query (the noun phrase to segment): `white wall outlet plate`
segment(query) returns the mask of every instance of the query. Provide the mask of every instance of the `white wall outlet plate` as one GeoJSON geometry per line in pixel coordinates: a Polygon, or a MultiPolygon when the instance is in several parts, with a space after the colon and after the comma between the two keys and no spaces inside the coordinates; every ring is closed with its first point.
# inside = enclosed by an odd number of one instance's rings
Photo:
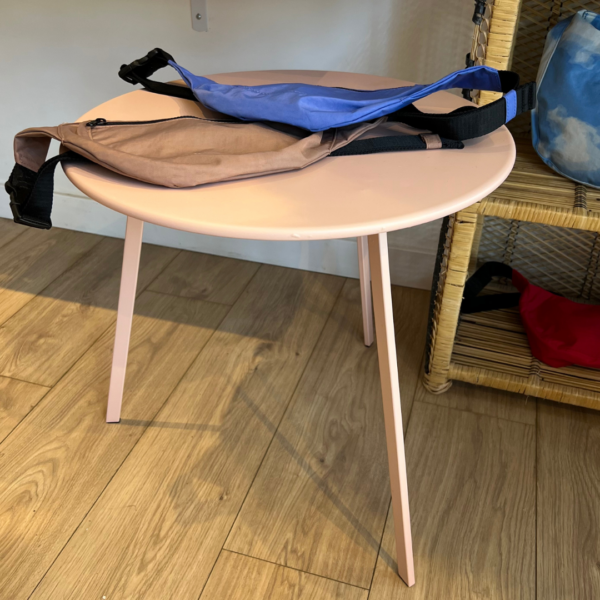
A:
{"type": "Polygon", "coordinates": [[[207,0],[190,0],[191,8],[191,14],[192,28],[196,31],[202,32],[203,31],[208,31],[207,0]]]}

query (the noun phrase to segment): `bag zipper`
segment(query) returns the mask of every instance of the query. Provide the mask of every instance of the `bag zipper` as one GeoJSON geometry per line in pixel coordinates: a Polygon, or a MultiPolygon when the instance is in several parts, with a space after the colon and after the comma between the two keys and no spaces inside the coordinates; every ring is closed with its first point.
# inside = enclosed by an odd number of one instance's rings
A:
{"type": "Polygon", "coordinates": [[[101,126],[122,125],[126,125],[151,124],[183,119],[193,119],[212,122],[233,123],[237,123],[241,121],[230,119],[211,119],[194,116],[184,116],[142,121],[108,121],[103,118],[99,118],[86,122],[86,127],[93,128],[101,126]]]}

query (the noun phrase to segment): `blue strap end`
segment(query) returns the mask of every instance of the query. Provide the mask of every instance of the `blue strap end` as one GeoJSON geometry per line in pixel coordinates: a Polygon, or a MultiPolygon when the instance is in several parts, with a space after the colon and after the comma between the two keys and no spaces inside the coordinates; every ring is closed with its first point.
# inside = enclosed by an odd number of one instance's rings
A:
{"type": "Polygon", "coordinates": [[[504,95],[506,106],[506,116],[505,123],[507,123],[515,117],[517,113],[517,96],[515,90],[512,90],[504,95]]]}

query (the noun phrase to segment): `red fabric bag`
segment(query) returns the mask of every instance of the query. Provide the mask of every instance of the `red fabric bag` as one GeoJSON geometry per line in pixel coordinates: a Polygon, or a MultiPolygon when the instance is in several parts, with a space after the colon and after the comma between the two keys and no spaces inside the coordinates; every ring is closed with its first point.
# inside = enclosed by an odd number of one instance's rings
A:
{"type": "Polygon", "coordinates": [[[561,367],[575,365],[600,369],[600,306],[578,303],[550,292],[531,283],[517,271],[504,264],[490,262],[482,266],[467,282],[461,312],[470,313],[519,305],[521,317],[533,356],[551,367],[561,367]],[[511,279],[514,286],[519,290],[519,294],[502,294],[477,297],[479,293],[489,283],[494,275],[511,279]]]}

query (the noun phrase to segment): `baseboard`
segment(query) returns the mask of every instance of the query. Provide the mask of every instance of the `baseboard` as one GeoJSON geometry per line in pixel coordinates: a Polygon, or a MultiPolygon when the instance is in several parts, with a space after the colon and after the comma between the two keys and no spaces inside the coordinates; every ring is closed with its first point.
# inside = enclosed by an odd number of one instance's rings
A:
{"type": "MultiPolygon", "coordinates": [[[[240,259],[349,277],[358,279],[357,249],[355,239],[321,240],[306,242],[268,242],[215,237],[184,232],[146,223],[144,230],[144,241],[148,243],[240,259]]],[[[85,197],[56,192],[52,218],[54,226],[112,237],[124,238],[126,217],[85,197]]],[[[392,284],[429,290],[431,285],[436,250],[423,243],[423,235],[419,236],[418,251],[410,249],[410,234],[402,236],[395,232],[390,238],[390,263],[392,284]]],[[[0,217],[12,218],[7,202],[0,202],[0,217]]]]}

